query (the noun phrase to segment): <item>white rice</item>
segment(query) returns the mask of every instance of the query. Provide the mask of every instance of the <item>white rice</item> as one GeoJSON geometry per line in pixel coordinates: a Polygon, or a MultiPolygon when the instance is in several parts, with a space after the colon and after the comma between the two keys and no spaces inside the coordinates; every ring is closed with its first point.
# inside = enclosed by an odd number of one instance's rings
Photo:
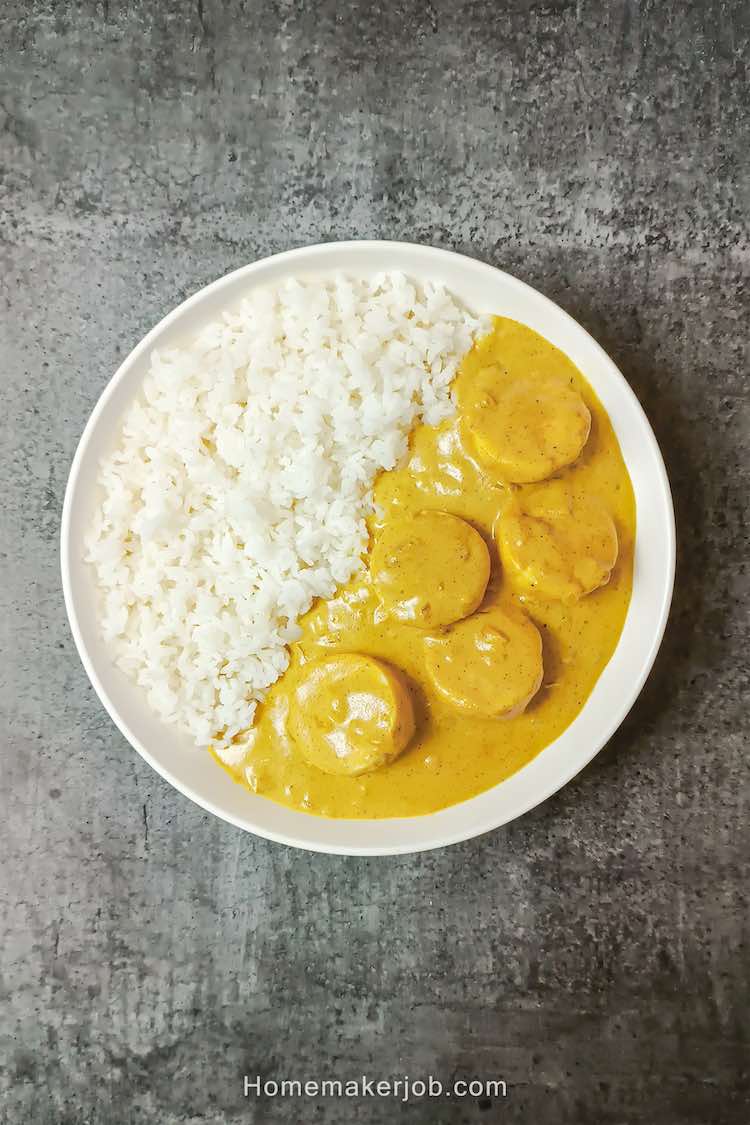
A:
{"type": "Polygon", "coordinates": [[[371,487],[378,471],[395,467],[406,451],[409,432],[416,422],[438,423],[453,412],[449,388],[461,359],[488,324],[472,316],[442,286],[419,286],[396,272],[371,280],[291,281],[278,290],[255,291],[236,311],[209,325],[189,347],[153,353],[142,393],[125,414],[115,452],[102,463],[99,478],[102,498],[85,545],[101,596],[101,625],[116,664],[145,690],[151,707],[167,722],[179,724],[199,744],[224,743],[251,724],[256,704],[288,665],[288,644],[299,636],[298,620],[316,597],[328,597],[358,569],[367,544],[366,516],[372,509],[371,487]]]}

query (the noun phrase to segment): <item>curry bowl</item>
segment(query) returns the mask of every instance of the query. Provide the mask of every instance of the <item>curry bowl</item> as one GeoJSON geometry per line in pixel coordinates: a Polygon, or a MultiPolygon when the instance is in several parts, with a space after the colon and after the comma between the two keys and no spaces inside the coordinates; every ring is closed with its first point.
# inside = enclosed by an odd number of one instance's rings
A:
{"type": "Polygon", "coordinates": [[[408,853],[455,843],[489,831],[527,812],[565,785],[602,748],[632,707],[654,662],[667,621],[674,579],[675,533],[672,500],[664,464],[651,427],[625,379],[591,336],[558,306],[522,282],[493,267],[450,252],[422,246],[384,242],[346,242],[293,250],[247,265],[208,286],[173,310],[135,347],[108,384],[87,423],[71,468],[62,516],[61,561],[64,596],[73,635],[84,667],[103,705],[125,738],[160,775],[201,807],[236,826],[277,842],[320,852],[363,855],[408,853]],[[529,327],[567,355],[589,383],[611,421],[634,492],[636,515],[632,595],[618,644],[582,709],[564,732],[512,776],[476,796],[429,814],[387,819],[330,819],[285,807],[239,786],[181,731],[160,721],[148,708],[141,692],[116,668],[100,635],[94,579],[83,559],[82,543],[97,500],[97,475],[100,459],[110,451],[121,417],[143,384],[152,350],[172,347],[237,303],[255,288],[276,285],[290,278],[326,279],[338,274],[367,279],[386,271],[398,271],[419,283],[442,283],[473,312],[502,315],[529,327]]]}

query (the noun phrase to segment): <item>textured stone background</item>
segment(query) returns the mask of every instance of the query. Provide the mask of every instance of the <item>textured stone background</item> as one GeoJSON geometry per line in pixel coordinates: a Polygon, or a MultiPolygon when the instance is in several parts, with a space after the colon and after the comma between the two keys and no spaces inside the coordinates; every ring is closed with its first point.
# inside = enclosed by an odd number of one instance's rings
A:
{"type": "Polygon", "coordinates": [[[0,15],[2,499],[0,604],[2,711],[0,1118],[7,1123],[384,1122],[398,1115],[418,1125],[476,1121],[744,1125],[750,1117],[748,1073],[747,693],[748,283],[748,4],[670,1],[337,3],[5,0],[0,15]],[[318,240],[379,236],[429,241],[495,262],[537,286],[575,315],[608,349],[640,395],[663,445],[677,500],[681,552],[674,615],[656,671],[626,726],[578,781],[524,820],[473,843],[428,855],[376,861],[308,856],[251,838],[207,816],[160,781],[113,729],[87,682],[66,626],[58,580],[57,533],[66,474],[83,423],[118,361],[167,310],[208,281],[262,254],[318,240]],[[504,1103],[255,1103],[242,1098],[243,1074],[343,1077],[368,1073],[503,1076],[511,1087],[504,1103]]]}

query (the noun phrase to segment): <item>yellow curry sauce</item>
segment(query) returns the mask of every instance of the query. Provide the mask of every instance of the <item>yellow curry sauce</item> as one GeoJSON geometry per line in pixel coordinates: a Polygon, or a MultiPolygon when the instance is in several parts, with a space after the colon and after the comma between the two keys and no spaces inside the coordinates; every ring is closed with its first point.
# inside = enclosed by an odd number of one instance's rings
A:
{"type": "MultiPolygon", "coordinates": [[[[301,621],[303,637],[292,646],[290,668],[269,692],[247,741],[244,759],[229,769],[233,777],[254,791],[287,806],[330,817],[396,817],[430,813],[476,795],[513,774],[562,733],[580,711],[618,643],[631,595],[635,530],[635,504],[630,480],[607,414],[583,376],[565,355],[530,329],[512,320],[496,317],[493,331],[466,355],[454,385],[459,414],[438,427],[420,426],[412,434],[407,464],[381,475],[375,486],[377,513],[369,522],[372,537],[426,511],[448,513],[466,520],[481,534],[490,552],[491,576],[479,613],[489,610],[483,621],[527,615],[542,635],[543,681],[523,712],[507,718],[484,717],[456,708],[449,682],[441,692],[435,689],[435,657],[452,626],[419,628],[386,609],[368,570],[359,573],[330,600],[317,603],[301,621]],[[410,692],[415,732],[401,756],[359,776],[326,773],[304,760],[289,732],[292,701],[310,663],[340,652],[376,657],[400,672],[410,692]],[[503,512],[508,511],[506,529],[529,511],[543,518],[561,488],[572,498],[565,540],[576,534],[576,513],[597,504],[616,537],[617,560],[608,583],[586,594],[603,576],[590,561],[548,589],[574,589],[580,600],[550,600],[539,593],[505,555],[507,566],[502,566],[497,543],[503,541],[503,512]],[[470,430],[479,385],[493,377],[508,388],[510,417],[523,428],[523,383],[542,388],[536,400],[547,414],[545,425],[554,425],[555,387],[559,393],[561,443],[578,442],[561,460],[579,458],[567,468],[558,468],[553,454],[544,473],[555,476],[551,485],[502,483],[503,464],[494,464],[470,430]],[[578,398],[579,394],[591,416],[590,433],[578,398]]],[[[426,586],[435,567],[445,568],[451,554],[438,546],[435,551],[425,549],[418,561],[426,586]]],[[[606,561],[607,532],[596,525],[606,561]]],[[[536,475],[528,466],[516,474],[516,481],[536,475]]],[[[591,550],[591,535],[581,548],[591,550]]],[[[608,572],[612,559],[601,564],[608,572]]]]}

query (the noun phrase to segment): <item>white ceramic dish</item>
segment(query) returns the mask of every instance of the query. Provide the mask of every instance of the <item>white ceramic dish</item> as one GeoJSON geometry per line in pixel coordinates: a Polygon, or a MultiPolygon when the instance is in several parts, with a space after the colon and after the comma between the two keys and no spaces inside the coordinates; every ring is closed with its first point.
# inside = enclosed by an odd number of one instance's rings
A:
{"type": "Polygon", "coordinates": [[[658,445],[639,403],[615,365],[585,330],[548,299],[518,280],[485,264],[435,248],[388,242],[349,242],[314,246],[277,255],[242,268],[209,285],[170,313],[135,347],[108,384],[88,422],[73,461],[64,502],[61,537],[62,580],[68,616],[81,659],[98,696],[123,735],[158,773],[194,802],[232,824],[272,840],[315,851],[346,854],[379,855],[411,852],[459,842],[497,827],[525,813],[561,788],[593,758],[621,723],[640,692],[658,651],[669,612],[675,568],[675,525],[670,488],[658,445]],[[612,420],[633,483],[638,511],[633,595],[620,643],[586,704],[572,725],[553,743],[514,776],[474,798],[429,816],[386,820],[328,820],[283,808],[236,785],[209,757],[151,714],[141,694],[110,662],[97,630],[93,581],[81,558],[84,533],[96,497],[95,482],[98,460],[112,443],[122,412],[140,387],[153,346],[168,346],[193,335],[200,326],[234,304],[252,287],[278,283],[291,275],[325,276],[338,271],[367,276],[386,269],[399,270],[419,280],[441,280],[473,310],[510,316],[534,328],[570,357],[592,385],[612,420]]]}

